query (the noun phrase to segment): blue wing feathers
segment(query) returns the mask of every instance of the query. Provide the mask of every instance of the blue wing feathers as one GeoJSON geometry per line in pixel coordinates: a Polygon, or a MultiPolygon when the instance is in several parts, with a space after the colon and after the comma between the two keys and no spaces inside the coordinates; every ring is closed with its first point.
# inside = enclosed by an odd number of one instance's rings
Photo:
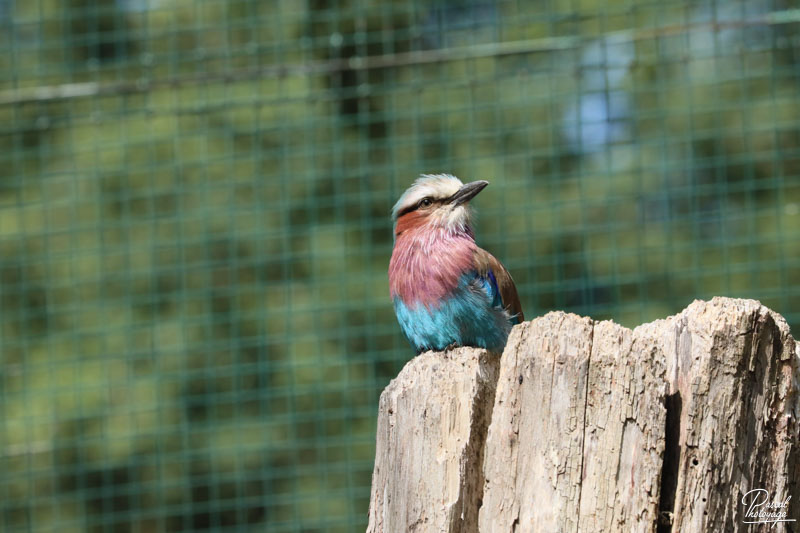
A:
{"type": "Polygon", "coordinates": [[[493,256],[485,250],[478,248],[475,253],[474,258],[474,266],[477,273],[490,279],[493,291],[493,305],[500,305],[508,311],[512,318],[513,323],[519,323],[523,321],[524,317],[515,285],[510,275],[503,265],[493,256]]]}
{"type": "Polygon", "coordinates": [[[492,299],[492,305],[502,307],[503,305],[502,299],[498,284],[495,276],[492,270],[488,270],[487,274],[490,282],[490,290],[489,294],[492,299]]]}

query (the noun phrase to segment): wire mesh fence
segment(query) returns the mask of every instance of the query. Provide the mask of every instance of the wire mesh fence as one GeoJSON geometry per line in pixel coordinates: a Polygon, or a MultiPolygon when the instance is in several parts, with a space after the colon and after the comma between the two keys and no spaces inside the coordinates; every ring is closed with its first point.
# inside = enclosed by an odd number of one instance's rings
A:
{"type": "Polygon", "coordinates": [[[721,295],[758,298],[797,326],[800,310],[800,10],[776,0],[662,2],[550,0],[545,2],[452,0],[432,2],[203,0],[0,0],[0,529],[7,531],[175,532],[198,531],[348,532],[365,528],[374,448],[374,423],[378,393],[412,355],[394,319],[385,276],[393,240],[388,210],[420,172],[451,172],[467,180],[489,179],[491,186],[477,199],[477,240],[506,264],[516,281],[527,318],[558,308],[631,325],[676,313],[693,299],[721,295]]]}

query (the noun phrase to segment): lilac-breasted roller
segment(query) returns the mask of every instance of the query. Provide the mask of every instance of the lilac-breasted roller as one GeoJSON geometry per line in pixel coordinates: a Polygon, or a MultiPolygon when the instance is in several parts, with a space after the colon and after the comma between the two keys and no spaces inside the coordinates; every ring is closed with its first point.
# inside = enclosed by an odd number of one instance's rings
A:
{"type": "Polygon", "coordinates": [[[423,175],[402,195],[393,208],[394,246],[389,268],[390,292],[402,331],[418,353],[428,350],[441,350],[454,346],[477,346],[496,352],[502,351],[512,326],[524,320],[519,298],[511,276],[499,261],[489,253],[476,245],[470,223],[471,213],[468,202],[489,184],[486,180],[463,184],[456,176],[444,175],[423,175]]]}

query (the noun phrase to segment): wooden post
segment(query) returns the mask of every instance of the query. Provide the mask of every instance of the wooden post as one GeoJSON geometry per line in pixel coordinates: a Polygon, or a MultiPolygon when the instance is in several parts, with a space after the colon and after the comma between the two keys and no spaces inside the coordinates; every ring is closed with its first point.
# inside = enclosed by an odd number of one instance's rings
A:
{"type": "Polygon", "coordinates": [[[633,332],[610,322],[595,323],[588,319],[557,312],[519,327],[503,357],[492,425],[488,436],[484,504],[480,512],[480,531],[492,532],[615,531],[650,531],[656,522],[666,411],[664,407],[664,363],[647,328],[633,332]]]}
{"type": "Polygon", "coordinates": [[[411,361],[382,394],[379,412],[376,460],[368,532],[432,531],[467,532],[641,531],[654,533],[717,531],[800,531],[800,493],[798,362],[800,353],[783,318],[754,301],[716,298],[710,302],[695,302],[678,315],[631,329],[556,311],[514,328],[501,360],[478,349],[463,348],[447,353],[426,353],[411,361]],[[792,522],[767,522],[764,513],[792,522]]]}
{"type": "Polygon", "coordinates": [[[750,501],[760,494],[749,491],[766,490],[769,503],[784,503],[788,497],[788,518],[800,519],[800,463],[798,453],[798,351],[784,318],[754,301],[716,298],[710,302],[695,302],[679,315],[665,322],[660,330],[662,347],[666,356],[669,391],[674,417],[667,433],[671,435],[668,486],[663,496],[672,506],[672,532],[735,531],[800,531],[800,520],[784,529],[766,524],[747,526],[743,498],[750,501]]]}
{"type": "Polygon", "coordinates": [[[485,440],[495,393],[500,357],[475,348],[461,348],[445,353],[427,352],[413,359],[381,394],[378,420],[376,458],[373,475],[368,533],[418,532],[477,532],[477,520],[483,486],[482,465],[485,440]]]}

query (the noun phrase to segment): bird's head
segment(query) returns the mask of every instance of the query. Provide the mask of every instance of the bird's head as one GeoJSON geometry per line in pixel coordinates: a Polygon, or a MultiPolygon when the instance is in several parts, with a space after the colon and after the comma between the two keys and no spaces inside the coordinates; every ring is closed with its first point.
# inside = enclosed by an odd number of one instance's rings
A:
{"type": "Polygon", "coordinates": [[[413,183],[403,194],[394,206],[392,212],[395,237],[408,230],[418,228],[440,228],[452,232],[470,232],[470,221],[471,213],[468,202],[487,186],[488,182],[482,180],[464,184],[454,176],[445,174],[433,175],[424,174],[413,183]]]}

